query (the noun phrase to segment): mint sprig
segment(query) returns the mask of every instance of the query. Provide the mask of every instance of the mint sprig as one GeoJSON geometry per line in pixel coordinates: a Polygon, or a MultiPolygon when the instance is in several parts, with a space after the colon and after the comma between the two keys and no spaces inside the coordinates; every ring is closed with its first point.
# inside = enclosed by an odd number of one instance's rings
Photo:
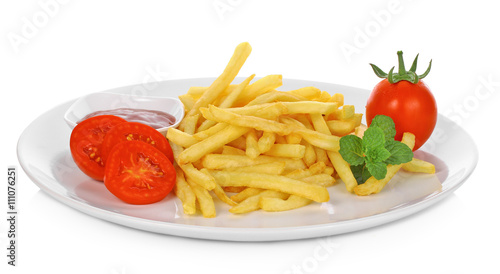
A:
{"type": "Polygon", "coordinates": [[[372,176],[379,180],[385,178],[387,171],[387,164],[396,165],[409,162],[413,157],[413,152],[408,146],[400,142],[393,140],[396,133],[394,121],[389,117],[384,115],[376,115],[372,121],[370,126],[365,132],[363,138],[353,135],[346,135],[340,139],[340,153],[344,160],[351,165],[351,170],[358,183],[362,184],[372,176]]]}

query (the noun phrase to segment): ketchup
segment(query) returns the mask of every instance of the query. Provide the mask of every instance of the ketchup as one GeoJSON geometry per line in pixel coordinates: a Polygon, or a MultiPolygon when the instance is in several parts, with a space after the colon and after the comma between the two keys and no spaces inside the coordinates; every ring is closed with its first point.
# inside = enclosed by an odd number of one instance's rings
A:
{"type": "Polygon", "coordinates": [[[129,122],[137,122],[145,124],[157,129],[169,126],[175,124],[175,117],[167,113],[161,111],[141,109],[123,108],[118,108],[116,109],[106,110],[93,112],[87,115],[77,122],[79,123],[84,120],[95,116],[104,115],[112,115],[120,117],[124,119],[129,122]]]}

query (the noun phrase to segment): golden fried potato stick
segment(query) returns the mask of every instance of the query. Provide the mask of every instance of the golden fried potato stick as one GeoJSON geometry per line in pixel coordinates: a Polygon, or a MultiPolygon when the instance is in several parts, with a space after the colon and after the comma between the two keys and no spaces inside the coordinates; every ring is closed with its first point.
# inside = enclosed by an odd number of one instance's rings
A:
{"type": "Polygon", "coordinates": [[[238,148],[233,147],[228,145],[224,145],[222,149],[222,150],[221,154],[232,155],[246,155],[246,153],[245,151],[238,148]]]}
{"type": "Polygon", "coordinates": [[[178,97],[183,104],[184,106],[185,111],[188,112],[191,110],[194,105],[196,101],[197,100],[190,95],[188,94],[184,94],[179,96],[178,97]]]}
{"type": "Polygon", "coordinates": [[[189,185],[193,190],[195,194],[202,213],[203,217],[208,218],[212,218],[216,217],[215,205],[212,197],[207,190],[201,187],[197,184],[193,182],[189,179],[186,180],[189,185]]]}
{"type": "Polygon", "coordinates": [[[258,164],[263,164],[275,162],[281,162],[285,163],[285,171],[289,171],[299,169],[304,169],[306,164],[300,159],[295,159],[260,155],[254,159],[252,159],[245,155],[234,155],[212,154],[207,154],[200,160],[203,166],[208,169],[224,169],[240,167],[257,165],[258,164]]]}
{"type": "Polygon", "coordinates": [[[260,153],[258,146],[258,139],[256,133],[257,132],[253,129],[249,129],[251,130],[247,133],[246,140],[246,154],[249,158],[254,159],[261,154],[260,153]]]}
{"type": "Polygon", "coordinates": [[[243,172],[256,172],[268,174],[279,175],[283,173],[285,169],[286,163],[284,162],[271,162],[270,163],[256,164],[256,165],[237,167],[224,169],[222,169],[226,171],[243,172]]]}
{"type": "Polygon", "coordinates": [[[227,204],[231,206],[236,206],[237,204],[237,203],[229,198],[226,194],[224,190],[220,185],[216,184],[216,186],[213,190],[217,197],[222,201],[227,204]]]}
{"type": "Polygon", "coordinates": [[[276,137],[275,133],[271,132],[263,132],[262,136],[260,137],[258,141],[258,145],[259,151],[261,154],[267,152],[273,145],[275,143],[276,137]]]}
{"type": "Polygon", "coordinates": [[[183,165],[179,164],[179,155],[183,152],[183,148],[173,142],[169,142],[174,155],[174,158],[177,164],[182,170],[185,174],[186,179],[190,179],[191,180],[205,189],[210,190],[214,189],[216,186],[215,179],[209,174],[203,172],[194,167],[192,163],[185,164],[183,165]]]}
{"type": "Polygon", "coordinates": [[[286,135],[291,134],[292,128],[281,123],[275,121],[253,116],[241,115],[233,113],[224,109],[218,108],[210,104],[208,113],[203,111],[204,118],[220,122],[227,123],[233,126],[249,128],[253,128],[259,130],[270,132],[274,132],[280,135],[286,135]]]}
{"type": "Polygon", "coordinates": [[[288,199],[285,200],[280,198],[274,197],[261,197],[259,201],[259,207],[265,211],[274,212],[285,211],[294,209],[302,207],[311,204],[312,200],[302,197],[295,195],[290,195],[288,199]]]}
{"type": "Polygon", "coordinates": [[[183,128],[178,127],[180,128],[177,129],[181,130],[190,135],[192,135],[195,133],[196,129],[196,125],[197,125],[200,114],[196,114],[196,115],[186,117],[186,120],[184,124],[183,123],[183,128]]]}
{"type": "Polygon", "coordinates": [[[253,106],[260,105],[273,102],[295,102],[307,100],[307,98],[301,96],[296,94],[292,94],[288,92],[278,91],[272,91],[261,95],[257,97],[253,100],[249,102],[246,106],[253,106]]]}
{"type": "MultiPolygon", "coordinates": [[[[387,165],[387,172],[386,177],[380,180],[375,179],[372,175],[364,184],[357,185],[354,189],[354,193],[360,196],[366,196],[372,194],[379,193],[384,187],[393,177],[399,170],[404,164],[397,165],[387,165]]],[[[405,132],[401,142],[407,145],[411,149],[413,149],[415,142],[415,136],[411,133],[405,132]]]]}
{"type": "Polygon", "coordinates": [[[309,86],[311,87],[305,87],[294,90],[287,91],[290,93],[304,97],[307,100],[312,100],[318,98],[321,94],[321,90],[315,87],[309,86]]]}
{"type": "Polygon", "coordinates": [[[199,113],[199,107],[205,107],[212,103],[230,84],[234,79],[250,54],[252,49],[249,43],[245,42],[239,44],[236,48],[229,62],[223,72],[210,86],[195,103],[191,109],[186,116],[191,116],[199,113]]]}
{"type": "Polygon", "coordinates": [[[176,172],[176,183],[174,188],[174,192],[177,197],[181,200],[183,206],[183,210],[185,214],[191,215],[196,213],[196,197],[193,191],[186,181],[183,173],[179,166],[174,165],[176,172]]]}
{"type": "Polygon", "coordinates": [[[205,155],[211,153],[248,132],[249,128],[230,125],[226,127],[220,131],[209,137],[191,146],[180,153],[178,158],[178,162],[181,166],[188,163],[194,162],[200,159],[205,155]]]}
{"type": "MultiPolygon", "coordinates": [[[[274,144],[271,148],[271,149],[264,153],[264,155],[280,157],[295,158],[303,158],[305,154],[305,146],[298,144],[274,144]]],[[[247,141],[247,146],[248,146],[248,142],[247,141]]],[[[248,147],[247,148],[248,151],[248,147]]]]}
{"type": "Polygon", "coordinates": [[[305,150],[303,160],[307,167],[308,166],[309,167],[316,163],[317,160],[317,156],[314,147],[309,143],[304,140],[300,142],[302,143],[301,144],[305,146],[305,150]]]}
{"type": "Polygon", "coordinates": [[[286,114],[307,113],[314,113],[326,115],[332,113],[338,109],[338,103],[330,102],[303,101],[297,102],[283,102],[287,110],[286,114]]]}
{"type": "Polygon", "coordinates": [[[329,200],[329,194],[326,188],[319,186],[310,184],[297,180],[278,175],[273,175],[254,173],[231,172],[221,171],[212,171],[212,174],[218,183],[222,186],[244,186],[256,188],[260,188],[273,190],[296,195],[310,199],[319,202],[325,202],[329,200]]]}
{"type": "Polygon", "coordinates": [[[243,90],[243,91],[238,98],[234,104],[236,106],[241,106],[245,105],[258,96],[266,93],[272,90],[281,86],[282,84],[282,75],[268,75],[256,81],[243,90]]]}
{"type": "Polygon", "coordinates": [[[287,177],[300,180],[300,179],[315,175],[321,173],[325,170],[326,166],[324,162],[318,162],[305,169],[298,169],[291,172],[285,175],[287,177]]]}
{"type": "Polygon", "coordinates": [[[167,139],[176,144],[184,148],[192,146],[194,144],[199,142],[201,140],[199,140],[195,138],[191,135],[175,128],[169,128],[166,135],[167,139]]]}
{"type": "Polygon", "coordinates": [[[415,158],[413,158],[410,162],[403,164],[402,168],[406,171],[413,172],[423,173],[434,174],[435,172],[435,166],[431,163],[415,158]]]}
{"type": "MultiPolygon", "coordinates": [[[[228,95],[222,102],[219,106],[221,108],[228,108],[232,107],[234,102],[235,102],[242,91],[246,88],[249,83],[255,76],[255,74],[253,74],[242,82],[236,86],[236,88],[230,93],[228,95]]],[[[199,126],[199,131],[202,131],[207,129],[215,125],[216,121],[206,120],[199,126]]]]}
{"type": "MultiPolygon", "coordinates": [[[[342,157],[338,151],[327,151],[328,156],[335,169],[344,183],[348,191],[352,192],[354,188],[357,186],[357,182],[350,168],[350,166],[342,157]]],[[[311,114],[310,116],[315,129],[320,132],[327,134],[331,134],[329,129],[324,119],[321,115],[315,114],[311,114]]]]}
{"type": "Polygon", "coordinates": [[[234,202],[239,203],[248,198],[252,196],[254,196],[264,191],[264,189],[256,188],[247,188],[236,194],[230,197],[234,202]]]}
{"type": "Polygon", "coordinates": [[[298,128],[293,132],[298,134],[308,142],[314,146],[318,147],[325,150],[330,151],[338,152],[340,147],[339,143],[340,137],[332,135],[325,134],[312,130],[302,128],[298,128]]]}
{"type": "Polygon", "coordinates": [[[332,102],[337,102],[339,105],[340,106],[344,105],[344,95],[340,93],[335,93],[337,94],[332,95],[330,99],[327,101],[332,102]]]}
{"type": "Polygon", "coordinates": [[[261,198],[268,197],[276,198],[285,199],[289,197],[289,194],[288,194],[273,190],[265,190],[261,192],[244,200],[237,205],[232,207],[229,211],[229,212],[237,214],[241,214],[246,213],[260,209],[259,203],[261,198]]]}
{"type": "Polygon", "coordinates": [[[335,183],[335,179],[330,175],[322,173],[323,174],[318,174],[303,178],[299,179],[299,180],[307,183],[316,185],[320,186],[325,187],[333,186],[335,183]]]}
{"type": "Polygon", "coordinates": [[[219,123],[205,130],[201,131],[198,132],[193,135],[193,139],[194,138],[200,141],[205,139],[213,135],[228,126],[228,124],[224,123],[219,123]]]}

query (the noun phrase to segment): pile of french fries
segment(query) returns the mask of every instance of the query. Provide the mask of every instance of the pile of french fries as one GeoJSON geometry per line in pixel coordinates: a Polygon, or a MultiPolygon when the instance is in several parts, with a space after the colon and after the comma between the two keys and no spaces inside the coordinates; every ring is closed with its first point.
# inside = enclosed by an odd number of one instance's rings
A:
{"type": "MultiPolygon", "coordinates": [[[[348,191],[362,196],[378,192],[388,182],[370,181],[358,186],[348,164],[338,152],[340,137],[349,134],[362,134],[366,127],[361,124],[362,114],[356,113],[353,105],[344,105],[344,96],[338,93],[331,95],[314,87],[308,87],[287,91],[276,91],[282,84],[282,75],[269,75],[253,82],[254,74],[235,86],[232,83],[252,50],[248,43],[240,43],[223,72],[209,87],[193,87],[179,97],[185,106],[186,114],[178,128],[170,128],[166,134],[174,153],[177,181],[174,191],[182,202],[184,214],[195,214],[198,207],[204,217],[216,217],[214,197],[229,205],[231,213],[245,213],[261,209],[265,211],[283,211],[298,208],[314,202],[329,202],[328,187],[334,185],[337,178],[342,179],[348,191]]],[[[388,174],[396,173],[403,165],[388,168],[388,174]]],[[[407,165],[409,169],[426,164],[419,162],[407,165]]],[[[404,141],[411,146],[411,134],[406,134],[404,141]]]]}

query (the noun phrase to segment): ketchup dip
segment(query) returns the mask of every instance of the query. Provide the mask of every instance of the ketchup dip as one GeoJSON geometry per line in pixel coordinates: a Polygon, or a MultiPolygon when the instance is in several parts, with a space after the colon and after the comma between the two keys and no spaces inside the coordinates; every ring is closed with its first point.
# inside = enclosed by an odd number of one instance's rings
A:
{"type": "Polygon", "coordinates": [[[174,116],[164,112],[155,110],[138,109],[126,108],[118,108],[116,109],[106,110],[93,112],[88,114],[79,121],[77,122],[79,123],[84,120],[95,116],[104,115],[112,115],[120,117],[124,119],[129,122],[137,122],[145,124],[157,129],[170,126],[174,124],[176,120],[174,116]]]}

